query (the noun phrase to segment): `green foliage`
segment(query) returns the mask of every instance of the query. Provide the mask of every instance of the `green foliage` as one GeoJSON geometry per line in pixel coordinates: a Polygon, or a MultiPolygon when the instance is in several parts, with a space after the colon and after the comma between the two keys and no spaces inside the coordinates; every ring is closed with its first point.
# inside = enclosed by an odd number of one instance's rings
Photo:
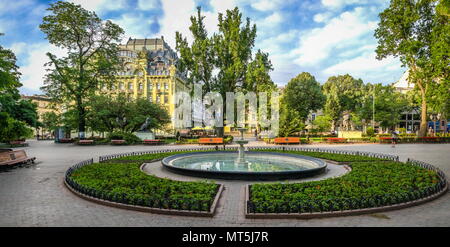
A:
{"type": "Polygon", "coordinates": [[[55,130],[61,126],[61,120],[59,115],[54,112],[45,112],[42,117],[42,124],[45,129],[51,130],[55,130]]]}
{"type": "MultiPolygon", "coordinates": [[[[14,53],[8,49],[4,49],[0,44],[0,93],[4,93],[5,91],[14,90],[21,86],[19,79],[20,75],[19,68],[16,64],[16,57],[14,53]]],[[[3,36],[3,33],[0,33],[0,37],[3,36]]]]}
{"type": "Polygon", "coordinates": [[[413,1],[395,0],[391,0],[389,7],[380,14],[380,22],[375,32],[375,36],[378,40],[378,46],[376,50],[378,59],[383,59],[389,56],[399,57],[402,64],[409,68],[409,76],[408,80],[416,86],[421,97],[421,123],[419,132],[419,136],[425,136],[427,132],[427,97],[429,89],[440,80],[447,78],[449,74],[448,63],[450,39],[448,38],[450,29],[448,16],[445,15],[446,11],[445,4],[441,2],[436,12],[436,1],[426,0],[413,1]]]}
{"type": "MultiPolygon", "coordinates": [[[[181,209],[185,209],[185,202],[189,202],[193,205],[192,210],[200,210],[199,205],[205,203],[208,205],[214,199],[219,185],[206,182],[188,182],[174,181],[145,174],[139,169],[140,163],[96,163],[82,167],[71,174],[71,178],[77,183],[89,189],[93,189],[114,198],[114,196],[125,194],[129,202],[136,202],[140,200],[144,202],[146,206],[150,206],[157,207],[158,202],[169,201],[173,202],[169,205],[163,203],[162,208],[181,209]],[[150,205],[152,201],[156,205],[150,205]]],[[[210,209],[202,205],[203,211],[210,209]]]]}
{"type": "Polygon", "coordinates": [[[326,115],[320,115],[322,116],[317,116],[313,122],[313,124],[315,128],[318,132],[323,132],[330,131],[331,129],[331,124],[332,120],[330,116],[326,115]]]}
{"type": "Polygon", "coordinates": [[[355,79],[351,76],[347,74],[346,75],[332,76],[327,81],[323,86],[322,90],[326,97],[326,101],[325,103],[324,110],[327,115],[331,117],[332,121],[332,128],[335,129],[336,127],[336,123],[342,116],[345,111],[354,112],[359,104],[361,100],[363,83],[361,79],[355,79]]]}
{"type": "Polygon", "coordinates": [[[326,211],[330,209],[327,205],[311,205],[311,203],[316,204],[332,203],[334,201],[339,201],[342,203],[333,203],[335,210],[342,210],[358,208],[374,207],[398,203],[406,201],[410,198],[418,195],[427,188],[437,184],[439,180],[436,172],[407,164],[398,162],[365,162],[361,163],[351,163],[352,171],[342,177],[318,181],[290,184],[255,184],[251,186],[251,196],[250,200],[255,203],[256,208],[256,212],[286,212],[289,210],[283,206],[292,202],[295,205],[301,204],[305,210],[320,211],[326,211]],[[351,202],[358,201],[362,203],[358,205],[350,205],[351,202]],[[370,198],[376,201],[370,201],[370,198]]]}
{"type": "Polygon", "coordinates": [[[284,103],[284,99],[282,98],[280,106],[280,110],[279,131],[279,136],[282,137],[288,137],[297,134],[303,130],[304,130],[305,126],[304,122],[302,119],[300,114],[295,110],[290,108],[284,103]]]}
{"type": "Polygon", "coordinates": [[[9,116],[9,114],[5,112],[0,112],[0,142],[7,142],[30,137],[33,135],[33,130],[28,127],[27,126],[25,122],[18,120],[15,119],[9,116]]]}
{"type": "Polygon", "coordinates": [[[125,140],[126,142],[126,144],[135,144],[142,143],[142,141],[140,138],[133,134],[128,132],[111,132],[113,133],[109,133],[107,139],[108,141],[115,140],[125,140]]]}
{"type": "Polygon", "coordinates": [[[149,118],[148,125],[146,130],[161,129],[170,122],[170,116],[166,109],[159,105],[150,102],[142,98],[139,98],[135,100],[128,100],[123,93],[118,95],[119,96],[113,97],[99,95],[91,97],[91,99],[88,105],[90,110],[87,116],[88,124],[93,130],[100,131],[106,131],[111,132],[115,130],[118,130],[126,132],[134,132],[139,130],[141,126],[145,123],[147,118],[149,118]]]}
{"type": "Polygon", "coordinates": [[[376,136],[375,135],[375,131],[373,127],[368,127],[366,130],[366,135],[370,137],[376,136]]]}
{"type": "Polygon", "coordinates": [[[116,42],[120,42],[120,35],[125,33],[120,27],[108,20],[104,22],[93,12],[85,10],[81,6],[68,2],[59,1],[51,4],[48,10],[50,14],[44,17],[40,28],[50,43],[67,51],[67,56],[59,58],[53,54],[47,53],[50,61],[47,65],[50,67],[42,90],[55,99],[63,103],[74,102],[73,108],[78,115],[77,120],[77,126],[80,133],[80,137],[84,139],[84,135],[86,124],[86,99],[94,94],[103,84],[107,84],[113,81],[119,66],[118,49],[116,42]]]}
{"type": "Polygon", "coordinates": [[[325,97],[322,93],[320,84],[315,80],[314,76],[306,72],[304,72],[291,79],[288,83],[284,91],[283,98],[283,103],[289,108],[294,110],[298,112],[300,118],[304,121],[308,115],[311,111],[315,111],[319,109],[324,105],[325,97]]]}
{"type": "Polygon", "coordinates": [[[379,123],[381,127],[387,128],[395,126],[399,122],[401,115],[408,107],[408,101],[406,96],[396,91],[392,85],[383,86],[382,84],[366,84],[363,88],[361,102],[356,109],[356,114],[362,119],[364,119],[366,124],[370,123],[373,117],[373,112],[375,109],[375,121],[379,123]]]}

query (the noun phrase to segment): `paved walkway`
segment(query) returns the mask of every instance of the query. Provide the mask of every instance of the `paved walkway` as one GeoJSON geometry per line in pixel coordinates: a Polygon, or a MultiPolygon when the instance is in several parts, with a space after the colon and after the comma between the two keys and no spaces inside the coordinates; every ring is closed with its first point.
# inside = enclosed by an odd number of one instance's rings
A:
{"type": "MultiPolygon", "coordinates": [[[[67,190],[62,184],[64,172],[76,162],[101,155],[133,151],[187,147],[193,146],[80,146],[69,144],[55,144],[50,141],[30,141],[30,147],[25,148],[29,156],[37,156],[37,164],[33,166],[13,169],[7,172],[0,173],[0,226],[450,226],[450,197],[449,193],[438,199],[423,205],[401,210],[387,212],[382,214],[307,220],[276,220],[244,219],[239,202],[229,207],[222,206],[227,201],[221,200],[219,204],[219,213],[213,218],[202,218],[160,215],[119,209],[100,205],[80,199],[67,190]]],[[[389,145],[372,144],[354,145],[314,145],[314,147],[321,147],[350,150],[368,151],[398,155],[404,160],[408,157],[428,162],[438,167],[450,177],[450,144],[403,144],[393,148],[389,145]]],[[[235,195],[243,196],[242,190],[243,186],[232,186],[224,192],[223,198],[235,198],[235,195]]]]}

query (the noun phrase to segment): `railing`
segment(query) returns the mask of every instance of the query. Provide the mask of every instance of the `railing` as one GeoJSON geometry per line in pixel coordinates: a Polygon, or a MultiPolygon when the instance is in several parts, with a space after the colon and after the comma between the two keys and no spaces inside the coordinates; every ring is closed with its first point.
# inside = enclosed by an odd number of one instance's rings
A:
{"type": "Polygon", "coordinates": [[[65,182],[72,189],[84,195],[103,200],[118,203],[130,205],[140,206],[158,209],[172,209],[176,210],[199,211],[210,211],[214,198],[208,200],[186,199],[176,199],[162,198],[148,197],[144,199],[142,198],[135,198],[123,193],[114,193],[102,191],[79,184],[71,178],[73,172],[87,165],[93,164],[93,159],[89,159],[78,163],[68,169],[65,174],[65,182]]]}
{"type": "MultiPolygon", "coordinates": [[[[436,172],[439,178],[439,182],[431,186],[418,190],[401,193],[379,195],[371,197],[351,198],[340,198],[325,200],[314,200],[288,201],[280,203],[254,202],[250,200],[246,200],[247,208],[247,213],[251,214],[260,213],[288,213],[286,214],[295,213],[332,212],[348,210],[356,210],[368,208],[373,208],[398,205],[404,203],[408,203],[441,194],[447,188],[448,182],[444,173],[439,169],[427,163],[411,159],[407,159],[407,163],[411,165],[419,167],[436,172]]],[[[250,188],[248,198],[251,198],[251,191],[250,188]]]]}

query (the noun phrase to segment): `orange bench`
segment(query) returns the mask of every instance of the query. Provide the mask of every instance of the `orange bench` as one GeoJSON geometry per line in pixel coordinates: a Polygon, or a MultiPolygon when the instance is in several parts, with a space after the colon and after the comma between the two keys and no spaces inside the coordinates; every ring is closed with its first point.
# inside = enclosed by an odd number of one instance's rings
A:
{"type": "Polygon", "coordinates": [[[300,144],[300,138],[298,137],[277,137],[279,138],[274,138],[274,143],[277,144],[300,144]]]}
{"type": "Polygon", "coordinates": [[[201,144],[223,144],[223,138],[199,138],[199,139],[198,143],[201,144]]]}
{"type": "Polygon", "coordinates": [[[31,162],[34,163],[35,157],[27,157],[27,156],[24,150],[18,150],[14,151],[10,149],[2,149],[4,150],[0,150],[0,166],[5,166],[18,164],[27,163],[31,162]]]}
{"type": "Polygon", "coordinates": [[[345,138],[327,138],[327,142],[330,143],[346,143],[347,141],[347,139],[345,138]]]}
{"type": "Polygon", "coordinates": [[[160,145],[164,143],[164,141],[159,139],[145,139],[144,141],[143,139],[143,144],[150,145],[160,145]]]}

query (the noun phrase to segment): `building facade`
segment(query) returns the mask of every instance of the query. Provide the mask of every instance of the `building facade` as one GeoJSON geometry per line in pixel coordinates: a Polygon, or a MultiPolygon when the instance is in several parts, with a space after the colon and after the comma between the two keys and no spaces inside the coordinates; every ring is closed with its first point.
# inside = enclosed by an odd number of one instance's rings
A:
{"type": "Polygon", "coordinates": [[[167,109],[172,119],[172,125],[173,127],[174,113],[175,109],[174,98],[175,93],[180,92],[190,92],[191,86],[187,84],[185,76],[178,71],[175,66],[178,59],[176,52],[171,49],[169,45],[165,42],[163,37],[159,38],[147,39],[129,39],[126,44],[120,45],[119,57],[123,63],[123,68],[117,76],[116,82],[109,88],[104,87],[104,90],[108,90],[112,94],[124,93],[130,99],[144,98],[154,103],[159,104],[167,109]]]}

